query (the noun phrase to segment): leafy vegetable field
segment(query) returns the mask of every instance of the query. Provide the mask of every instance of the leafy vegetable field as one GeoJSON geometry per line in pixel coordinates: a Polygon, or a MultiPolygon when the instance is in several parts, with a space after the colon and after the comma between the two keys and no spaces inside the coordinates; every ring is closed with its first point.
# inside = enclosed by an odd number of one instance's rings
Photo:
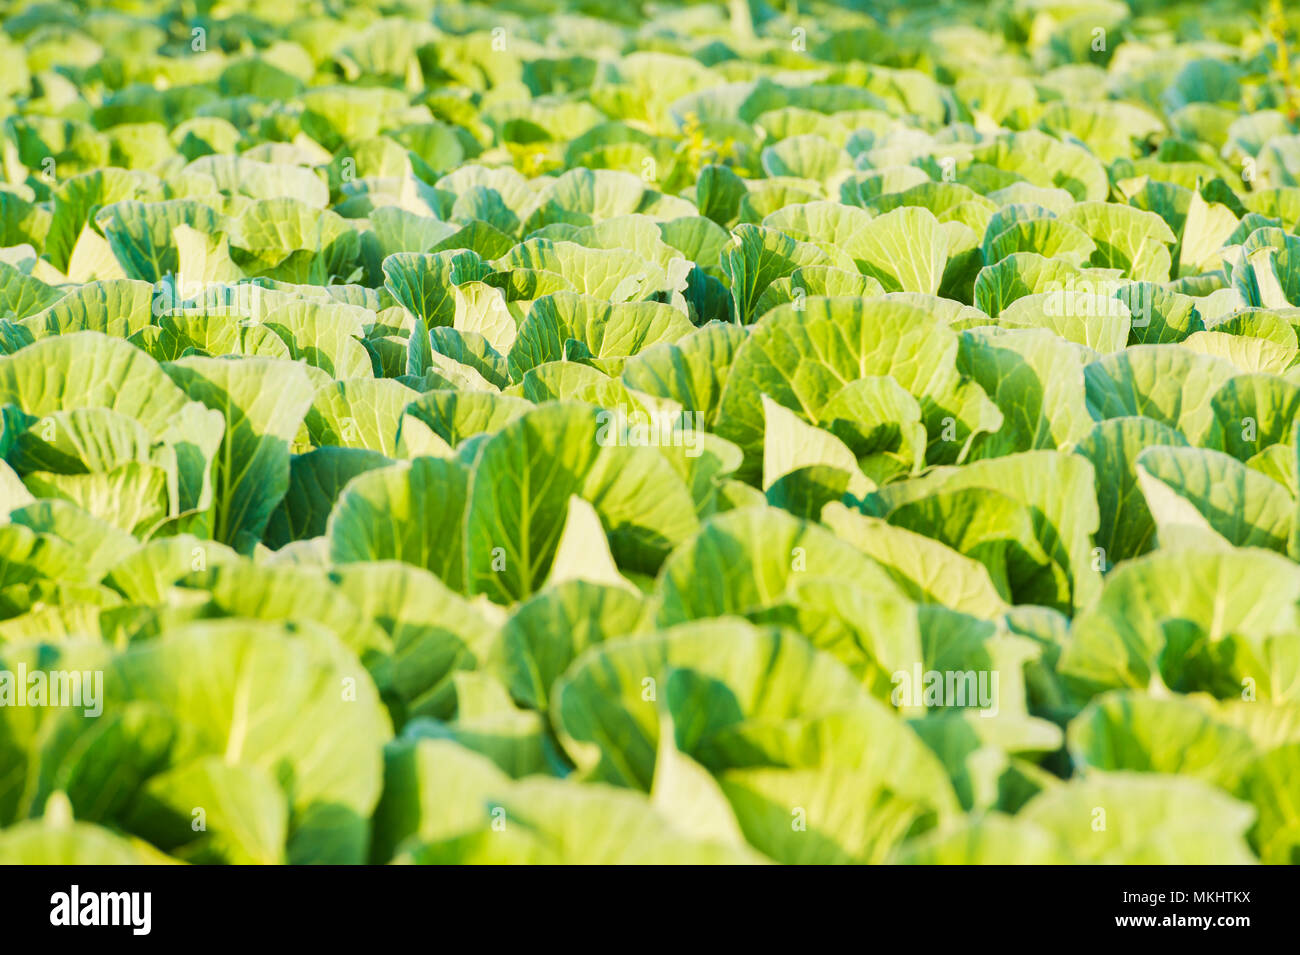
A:
{"type": "Polygon", "coordinates": [[[516,0],[486,4],[122,0],[117,3],[0,3],[0,862],[1294,863],[1300,860],[1300,439],[1300,5],[1029,0],[934,4],[634,4],[516,0]]]}

